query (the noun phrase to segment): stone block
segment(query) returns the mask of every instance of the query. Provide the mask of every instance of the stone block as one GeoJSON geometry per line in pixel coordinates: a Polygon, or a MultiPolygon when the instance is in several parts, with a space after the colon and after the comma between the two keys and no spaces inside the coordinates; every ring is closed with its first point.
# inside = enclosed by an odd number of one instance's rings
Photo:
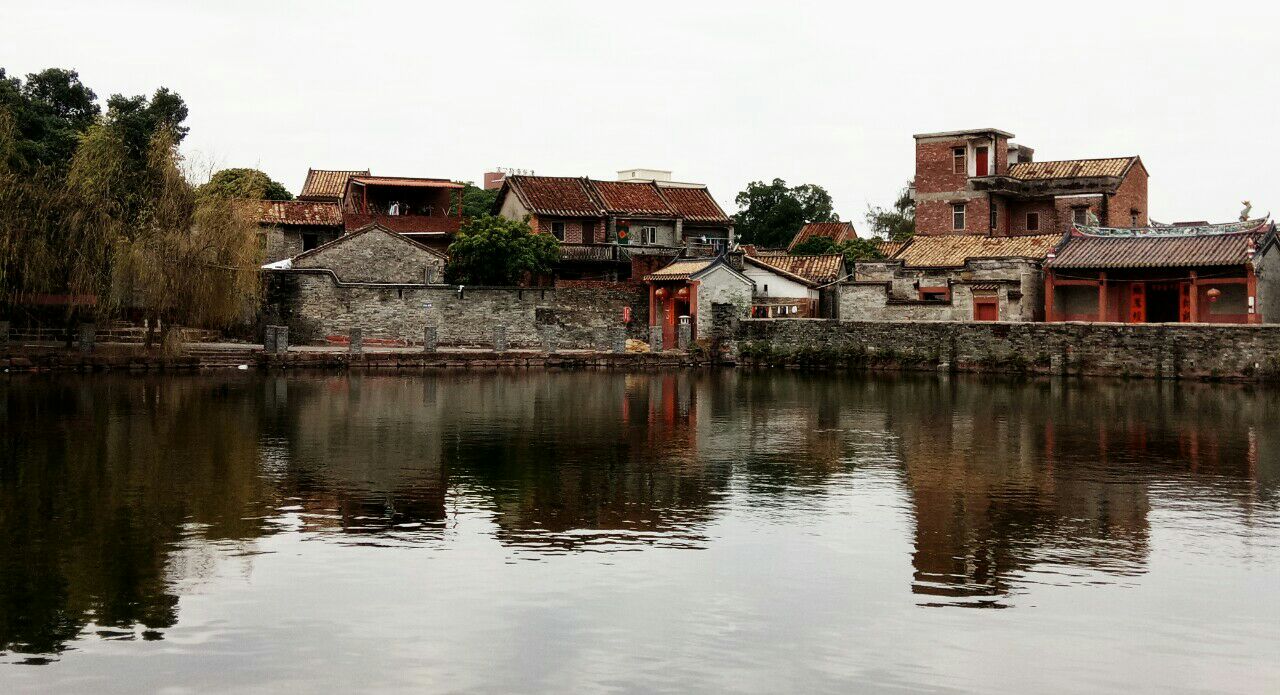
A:
{"type": "Polygon", "coordinates": [[[362,329],[358,327],[350,329],[349,336],[348,352],[352,355],[358,355],[362,354],[363,346],[362,329]]]}
{"type": "Polygon", "coordinates": [[[542,351],[547,354],[555,354],[558,349],[559,330],[557,326],[552,325],[540,326],[539,335],[542,351]]]}
{"type": "Polygon", "coordinates": [[[663,327],[659,325],[649,326],[649,337],[650,351],[654,353],[658,353],[663,351],[664,335],[663,327]]]}
{"type": "Polygon", "coordinates": [[[283,354],[287,353],[289,344],[289,330],[287,326],[277,326],[276,337],[276,354],[283,354]]]}
{"type": "Polygon", "coordinates": [[[92,323],[83,323],[79,325],[78,340],[78,346],[80,351],[87,354],[93,351],[95,343],[96,333],[96,326],[92,323]]]}
{"type": "Polygon", "coordinates": [[[498,353],[502,353],[508,351],[508,342],[507,327],[504,325],[498,325],[493,327],[493,350],[498,353]]]}
{"type": "Polygon", "coordinates": [[[423,334],[423,353],[433,353],[437,351],[438,341],[438,326],[429,325],[424,327],[423,334]]]}
{"type": "Polygon", "coordinates": [[[626,347],[627,335],[624,328],[615,328],[612,332],[612,340],[611,349],[613,353],[621,354],[626,352],[626,347]]]}

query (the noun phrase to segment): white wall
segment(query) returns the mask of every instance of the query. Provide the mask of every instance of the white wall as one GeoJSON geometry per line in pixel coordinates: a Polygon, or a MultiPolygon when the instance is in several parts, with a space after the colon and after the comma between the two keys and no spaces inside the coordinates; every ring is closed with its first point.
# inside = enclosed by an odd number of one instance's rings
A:
{"type": "Polygon", "coordinates": [[[747,262],[743,273],[756,283],[754,297],[771,298],[805,298],[818,299],[818,291],[810,288],[806,285],[779,274],[747,262]]]}

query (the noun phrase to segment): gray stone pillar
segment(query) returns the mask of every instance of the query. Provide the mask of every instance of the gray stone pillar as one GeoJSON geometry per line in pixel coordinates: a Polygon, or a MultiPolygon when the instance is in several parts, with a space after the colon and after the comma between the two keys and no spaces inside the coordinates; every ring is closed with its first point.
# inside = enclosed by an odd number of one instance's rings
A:
{"type": "Polygon", "coordinates": [[[83,353],[89,353],[93,351],[96,337],[96,327],[94,323],[81,323],[79,327],[78,342],[79,350],[83,353]]]}
{"type": "Polygon", "coordinates": [[[0,351],[9,348],[9,341],[10,321],[0,321],[0,351]]]}
{"type": "Polygon", "coordinates": [[[662,352],[663,346],[664,331],[662,325],[653,325],[649,327],[649,343],[651,352],[662,352]]]}
{"type": "Polygon", "coordinates": [[[274,325],[267,325],[264,329],[263,342],[264,352],[269,355],[276,353],[277,337],[277,331],[278,327],[274,325]]]}
{"type": "Polygon", "coordinates": [[[547,325],[541,328],[539,332],[542,345],[542,352],[549,354],[553,354],[557,352],[558,348],[558,326],[547,325]]]}
{"type": "Polygon", "coordinates": [[[508,350],[507,326],[503,325],[498,325],[494,327],[493,350],[498,353],[502,353],[508,350]]]}
{"type": "Polygon", "coordinates": [[[433,353],[437,351],[438,341],[438,327],[429,325],[424,327],[423,338],[423,349],[424,353],[433,353]]]}
{"type": "Polygon", "coordinates": [[[363,346],[362,329],[359,327],[353,327],[349,333],[349,354],[354,355],[358,355],[362,354],[363,346]]]}
{"type": "Polygon", "coordinates": [[[680,316],[677,328],[677,342],[679,350],[687,350],[692,338],[691,329],[692,329],[690,317],[686,316],[680,316]]]}
{"type": "Polygon", "coordinates": [[[615,328],[612,333],[612,352],[617,353],[626,353],[626,348],[627,336],[624,328],[615,328]]]}
{"type": "Polygon", "coordinates": [[[277,335],[276,350],[276,354],[283,354],[287,353],[289,343],[287,326],[277,326],[276,337],[277,335]]]}

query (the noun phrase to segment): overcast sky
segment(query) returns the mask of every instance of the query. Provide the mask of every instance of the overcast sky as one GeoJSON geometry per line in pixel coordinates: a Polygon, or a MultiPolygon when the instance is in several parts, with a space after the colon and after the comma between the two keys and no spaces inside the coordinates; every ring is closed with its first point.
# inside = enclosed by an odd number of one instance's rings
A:
{"type": "Polygon", "coordinates": [[[1043,160],[1139,154],[1150,171],[1150,213],[1155,220],[1233,220],[1247,196],[1257,212],[1280,211],[1280,152],[1275,133],[1280,114],[1280,10],[1273,3],[1052,3],[964,3],[642,2],[274,2],[160,3],[117,1],[14,3],[0,22],[0,65],[19,76],[50,66],[74,68],[99,95],[149,93],[162,84],[180,93],[190,106],[188,156],[218,165],[259,167],[297,193],[309,168],[370,168],[375,174],[444,177],[476,181],[494,165],[532,169],[541,174],[610,177],[626,166],[672,169],[677,180],[706,182],[727,210],[747,181],[777,178],[826,186],[843,218],[861,222],[868,203],[887,204],[914,172],[912,133],[980,127],[1011,130],[1043,160]]]}

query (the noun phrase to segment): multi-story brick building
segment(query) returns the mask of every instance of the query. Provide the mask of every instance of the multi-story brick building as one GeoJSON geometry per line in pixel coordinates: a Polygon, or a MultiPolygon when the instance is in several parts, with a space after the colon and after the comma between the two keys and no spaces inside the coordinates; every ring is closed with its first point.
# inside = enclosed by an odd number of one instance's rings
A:
{"type": "Polygon", "coordinates": [[[1147,170],[1138,156],[1035,162],[1032,148],[1010,142],[1014,135],[996,128],[915,134],[916,170],[913,188],[916,204],[916,226],[918,234],[977,234],[991,236],[1033,235],[1069,232],[1073,224],[1086,224],[1091,212],[1104,227],[1137,227],[1147,225],[1147,170]]]}

